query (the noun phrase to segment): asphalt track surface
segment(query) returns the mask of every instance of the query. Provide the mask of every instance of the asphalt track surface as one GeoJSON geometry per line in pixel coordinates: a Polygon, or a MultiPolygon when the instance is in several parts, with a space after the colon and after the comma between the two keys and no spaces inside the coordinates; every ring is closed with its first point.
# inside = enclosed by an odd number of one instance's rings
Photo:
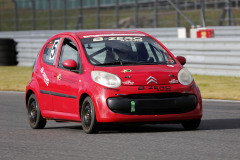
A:
{"type": "Polygon", "coordinates": [[[97,134],[89,135],[85,134],[81,127],[81,124],[75,123],[57,123],[53,121],[49,121],[44,129],[38,130],[32,130],[28,124],[23,92],[0,92],[0,159],[5,160],[18,159],[24,160],[32,159],[36,160],[41,159],[53,159],[60,160],[73,159],[86,160],[90,159],[105,160],[109,159],[118,160],[132,160],[136,159],[141,160],[161,160],[165,159],[170,160],[176,159],[183,160],[236,160],[240,160],[240,102],[234,101],[214,101],[204,100],[203,106],[204,108],[204,115],[199,129],[195,131],[184,131],[181,125],[165,124],[105,126],[103,130],[97,134]]]}

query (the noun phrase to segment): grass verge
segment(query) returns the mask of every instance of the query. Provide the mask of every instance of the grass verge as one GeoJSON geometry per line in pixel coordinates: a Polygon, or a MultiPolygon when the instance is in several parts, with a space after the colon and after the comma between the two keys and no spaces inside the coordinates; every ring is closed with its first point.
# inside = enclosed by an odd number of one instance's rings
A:
{"type": "MultiPolygon", "coordinates": [[[[240,77],[234,77],[216,76],[194,75],[193,76],[201,91],[202,95],[203,98],[208,99],[217,99],[236,100],[240,100],[240,87],[239,83],[240,81],[240,77]]],[[[32,67],[21,67],[12,66],[8,67],[0,67],[0,90],[15,91],[25,91],[26,86],[30,80],[31,79],[32,67]]]]}
{"type": "Polygon", "coordinates": [[[32,71],[32,67],[22,67],[10,66],[4,67],[6,66],[1,66],[0,69],[0,90],[15,91],[25,91],[26,86],[30,80],[31,78],[32,71]]]}
{"type": "Polygon", "coordinates": [[[215,76],[197,75],[193,75],[194,78],[201,91],[202,97],[206,99],[217,99],[236,100],[240,100],[240,87],[239,83],[240,81],[240,77],[233,77],[219,76],[215,76]]]}

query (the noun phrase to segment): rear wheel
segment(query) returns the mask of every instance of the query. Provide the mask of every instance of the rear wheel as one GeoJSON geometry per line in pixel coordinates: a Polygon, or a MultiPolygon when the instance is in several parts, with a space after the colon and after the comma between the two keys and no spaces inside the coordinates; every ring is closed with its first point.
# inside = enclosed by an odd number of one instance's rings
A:
{"type": "Polygon", "coordinates": [[[82,105],[81,113],[81,117],[82,127],[84,131],[88,134],[95,133],[99,130],[97,130],[98,125],[97,127],[97,122],[95,112],[95,110],[92,99],[90,97],[86,97],[82,105]]]}
{"type": "Polygon", "coordinates": [[[31,127],[31,128],[36,129],[41,129],[45,127],[46,123],[46,119],[43,118],[41,114],[38,102],[35,94],[33,94],[29,97],[28,104],[28,117],[29,123],[31,127]]]}
{"type": "Polygon", "coordinates": [[[196,130],[199,126],[201,122],[201,119],[197,119],[195,120],[187,120],[182,122],[182,127],[183,125],[184,129],[189,130],[196,130]]]}

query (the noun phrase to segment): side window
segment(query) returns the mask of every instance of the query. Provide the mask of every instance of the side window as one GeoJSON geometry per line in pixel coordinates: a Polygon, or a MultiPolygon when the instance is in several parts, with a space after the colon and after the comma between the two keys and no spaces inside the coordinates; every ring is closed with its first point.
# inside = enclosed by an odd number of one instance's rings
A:
{"type": "Polygon", "coordinates": [[[61,53],[59,58],[59,62],[58,66],[61,68],[63,68],[63,62],[68,59],[71,59],[75,61],[78,65],[77,70],[79,67],[79,53],[76,46],[74,42],[69,39],[65,39],[62,45],[61,53]]]}
{"type": "Polygon", "coordinates": [[[60,42],[60,38],[56,38],[58,39],[55,39],[49,42],[46,46],[44,50],[43,57],[43,61],[48,64],[53,65],[55,65],[57,53],[59,46],[60,42]]]}

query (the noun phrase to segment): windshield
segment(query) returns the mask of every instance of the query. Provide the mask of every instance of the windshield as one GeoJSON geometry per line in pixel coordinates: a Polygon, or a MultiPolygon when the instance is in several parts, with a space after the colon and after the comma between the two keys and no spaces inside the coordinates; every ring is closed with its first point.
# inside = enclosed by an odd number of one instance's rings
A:
{"type": "Polygon", "coordinates": [[[97,66],[106,65],[146,65],[169,64],[174,64],[175,62],[169,54],[165,51],[163,47],[150,37],[136,37],[103,37],[89,38],[81,39],[81,42],[84,49],[89,62],[93,65],[97,66]]]}

